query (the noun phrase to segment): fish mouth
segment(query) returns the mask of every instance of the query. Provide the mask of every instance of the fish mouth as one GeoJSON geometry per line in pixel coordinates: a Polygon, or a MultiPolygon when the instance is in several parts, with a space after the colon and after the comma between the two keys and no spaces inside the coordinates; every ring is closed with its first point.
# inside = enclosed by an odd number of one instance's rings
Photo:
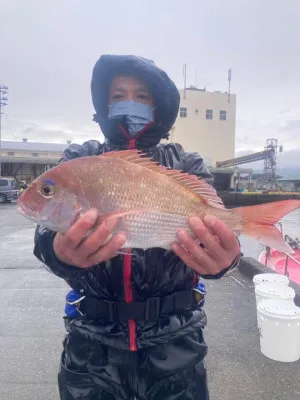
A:
{"type": "Polygon", "coordinates": [[[68,219],[65,222],[63,219],[63,210],[61,206],[61,202],[56,203],[52,204],[52,208],[49,204],[41,211],[36,211],[26,205],[22,200],[23,199],[18,199],[17,204],[17,211],[23,216],[29,220],[36,223],[36,224],[44,226],[56,232],[65,233],[67,229],[79,219],[81,211],[81,208],[78,208],[72,217],[70,222],[68,219]],[[56,222],[51,221],[51,219],[55,219],[56,222]]]}
{"type": "MultiPolygon", "coordinates": [[[[42,224],[43,225],[49,225],[49,223],[45,224],[47,222],[49,222],[49,217],[44,215],[44,217],[42,212],[38,211],[34,211],[34,210],[23,203],[22,200],[18,200],[17,203],[18,205],[17,210],[21,215],[30,220],[38,224],[38,225],[42,224]]],[[[53,212],[53,213],[57,211],[57,207],[56,207],[53,212]]]]}
{"type": "Polygon", "coordinates": [[[37,222],[37,212],[34,211],[24,204],[21,199],[18,199],[17,202],[17,210],[20,214],[26,218],[34,221],[37,222]]]}

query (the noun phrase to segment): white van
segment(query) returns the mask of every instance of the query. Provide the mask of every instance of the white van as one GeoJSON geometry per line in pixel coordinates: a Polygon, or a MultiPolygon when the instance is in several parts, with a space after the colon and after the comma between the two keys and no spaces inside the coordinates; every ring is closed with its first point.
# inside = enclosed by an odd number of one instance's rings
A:
{"type": "Polygon", "coordinates": [[[11,202],[9,201],[16,200],[19,196],[19,191],[17,185],[16,180],[12,178],[8,178],[0,177],[0,203],[11,202]]]}

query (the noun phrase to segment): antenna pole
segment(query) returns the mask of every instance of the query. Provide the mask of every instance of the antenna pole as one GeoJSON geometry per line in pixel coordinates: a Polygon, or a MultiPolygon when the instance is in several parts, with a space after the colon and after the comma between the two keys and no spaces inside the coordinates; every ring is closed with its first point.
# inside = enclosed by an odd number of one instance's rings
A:
{"type": "Polygon", "coordinates": [[[228,71],[228,87],[229,85],[228,90],[228,103],[230,103],[230,98],[231,82],[231,67],[228,71]]]}
{"type": "Polygon", "coordinates": [[[184,84],[184,100],[186,97],[186,62],[183,67],[184,84]]]}

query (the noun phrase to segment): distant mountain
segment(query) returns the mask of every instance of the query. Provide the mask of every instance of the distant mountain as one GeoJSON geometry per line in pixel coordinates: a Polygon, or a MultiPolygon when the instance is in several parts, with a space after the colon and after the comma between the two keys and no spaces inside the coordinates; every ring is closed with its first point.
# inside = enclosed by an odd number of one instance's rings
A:
{"type": "MultiPolygon", "coordinates": [[[[300,149],[298,148],[291,150],[287,150],[281,153],[277,153],[277,174],[285,178],[296,176],[300,175],[300,149]]],[[[262,173],[264,168],[264,161],[260,160],[252,163],[248,163],[241,165],[241,167],[253,169],[254,173],[262,173]]],[[[247,154],[253,154],[253,151],[237,151],[236,157],[243,156],[247,154]]]]}
{"type": "Polygon", "coordinates": [[[286,167],[284,168],[278,168],[277,171],[278,174],[284,177],[300,176],[300,167],[286,167]]]}
{"type": "MultiPolygon", "coordinates": [[[[277,171],[277,175],[279,175],[284,178],[300,176],[300,167],[286,167],[282,168],[278,168],[277,171]]],[[[259,174],[263,173],[263,169],[253,169],[253,173],[255,174],[259,174]]]]}

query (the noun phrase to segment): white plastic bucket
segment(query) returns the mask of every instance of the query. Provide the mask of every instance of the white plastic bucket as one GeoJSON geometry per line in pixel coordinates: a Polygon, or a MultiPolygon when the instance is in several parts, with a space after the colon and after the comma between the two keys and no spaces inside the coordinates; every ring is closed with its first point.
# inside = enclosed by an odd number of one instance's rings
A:
{"type": "MultiPolygon", "coordinates": [[[[279,285],[272,283],[261,283],[261,284],[257,286],[255,290],[256,302],[256,308],[262,300],[267,299],[279,299],[287,301],[292,301],[293,303],[295,296],[295,290],[292,288],[288,286],[279,285]]],[[[258,327],[260,327],[260,320],[261,319],[257,318],[258,327]]]]}
{"type": "Polygon", "coordinates": [[[253,281],[255,289],[259,284],[265,283],[269,283],[276,284],[282,286],[288,286],[289,284],[289,279],[287,276],[275,273],[266,273],[262,274],[258,274],[253,277],[253,281]]]}
{"type": "Polygon", "coordinates": [[[261,321],[260,334],[260,350],[265,356],[276,361],[283,362],[294,362],[300,360],[300,308],[296,306],[293,302],[289,302],[279,299],[267,299],[261,301],[258,306],[258,314],[261,321]]]}

